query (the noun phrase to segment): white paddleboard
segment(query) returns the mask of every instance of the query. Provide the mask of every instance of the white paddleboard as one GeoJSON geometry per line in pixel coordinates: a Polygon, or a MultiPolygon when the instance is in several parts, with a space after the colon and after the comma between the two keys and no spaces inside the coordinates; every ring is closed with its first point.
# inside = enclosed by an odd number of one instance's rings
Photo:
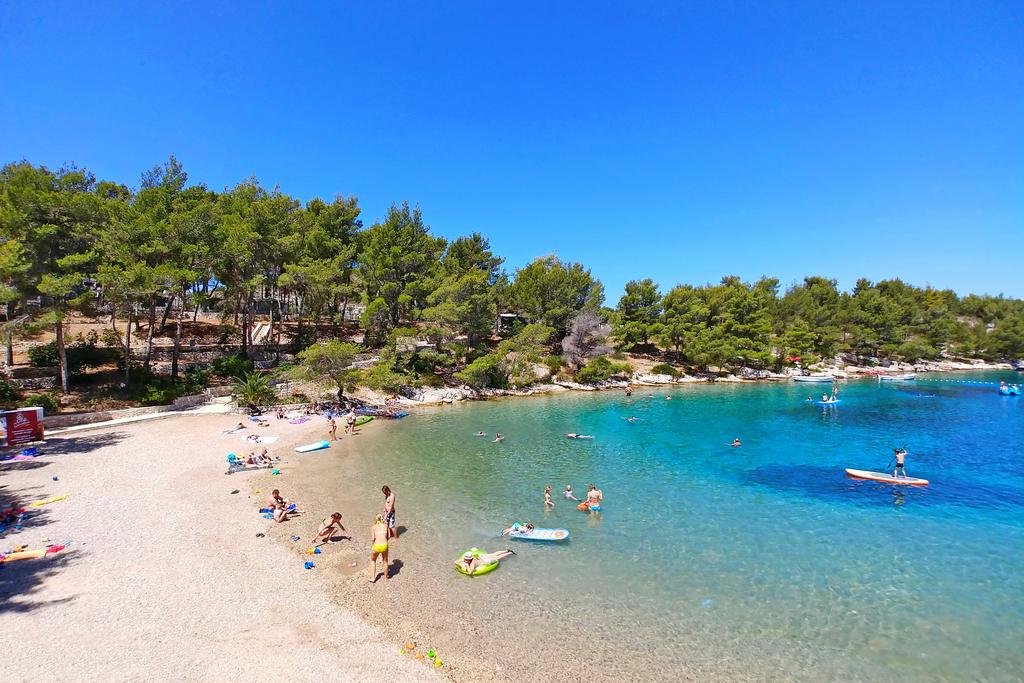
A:
{"type": "Polygon", "coordinates": [[[295,448],[294,450],[300,453],[304,453],[318,450],[328,448],[330,447],[330,443],[327,441],[321,441],[316,443],[300,446],[295,448]]]}
{"type": "Polygon", "coordinates": [[[561,541],[568,540],[569,536],[569,531],[565,529],[536,528],[531,531],[526,531],[522,532],[516,531],[509,534],[508,537],[512,539],[534,541],[561,541]]]}
{"type": "Polygon", "coordinates": [[[928,485],[929,481],[925,479],[901,476],[895,477],[891,474],[871,471],[867,471],[847,468],[845,470],[846,474],[854,478],[865,479],[886,483],[904,485],[928,485]]]}

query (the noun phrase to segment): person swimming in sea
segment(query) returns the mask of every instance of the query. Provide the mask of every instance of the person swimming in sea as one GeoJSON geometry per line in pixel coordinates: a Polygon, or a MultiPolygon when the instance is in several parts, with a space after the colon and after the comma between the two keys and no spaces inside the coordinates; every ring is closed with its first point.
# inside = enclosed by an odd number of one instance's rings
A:
{"type": "Polygon", "coordinates": [[[487,434],[486,433],[482,431],[478,431],[474,436],[480,437],[487,436],[487,434]]]}
{"type": "Polygon", "coordinates": [[[593,439],[594,437],[590,435],[586,435],[573,433],[569,433],[564,436],[571,439],[593,439]]]}
{"type": "Polygon", "coordinates": [[[730,443],[725,445],[735,447],[739,447],[743,446],[739,438],[734,438],[734,440],[730,443]]]}
{"type": "Polygon", "coordinates": [[[578,498],[575,497],[571,484],[567,484],[565,489],[563,493],[563,497],[569,500],[580,502],[578,498]]]}
{"type": "Polygon", "coordinates": [[[499,433],[497,433],[492,443],[495,443],[503,441],[504,437],[499,433]]]}
{"type": "Polygon", "coordinates": [[[551,494],[551,486],[546,486],[544,490],[544,500],[545,506],[553,509],[555,506],[551,494]]]}

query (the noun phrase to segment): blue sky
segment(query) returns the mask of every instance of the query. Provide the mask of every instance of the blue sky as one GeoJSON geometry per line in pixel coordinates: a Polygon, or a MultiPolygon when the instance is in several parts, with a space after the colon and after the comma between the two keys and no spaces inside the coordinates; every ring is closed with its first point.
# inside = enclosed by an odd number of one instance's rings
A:
{"type": "Polygon", "coordinates": [[[1024,4],[1017,2],[837,2],[609,3],[592,1],[492,3],[184,3],[5,3],[0,14],[0,162],[24,158],[51,166],[73,161],[104,177],[135,184],[141,171],[175,153],[194,179],[219,190],[251,175],[300,198],[357,194],[369,225],[394,201],[418,204],[435,232],[450,237],[481,230],[512,269],[548,252],[586,264],[604,282],[613,305],[627,278],[652,277],[663,286],[714,281],[729,273],[751,280],[768,273],[788,284],[807,274],[829,275],[848,289],[857,277],[896,277],[964,292],[1024,294],[1024,4]]]}

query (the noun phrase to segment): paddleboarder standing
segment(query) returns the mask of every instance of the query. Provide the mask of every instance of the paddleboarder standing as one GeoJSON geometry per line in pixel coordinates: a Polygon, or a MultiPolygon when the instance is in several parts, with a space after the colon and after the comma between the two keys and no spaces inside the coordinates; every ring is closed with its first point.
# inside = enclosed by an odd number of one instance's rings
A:
{"type": "Polygon", "coordinates": [[[904,463],[907,453],[906,449],[895,448],[894,453],[895,467],[894,465],[893,477],[901,476],[905,477],[907,476],[905,470],[904,463]]]}

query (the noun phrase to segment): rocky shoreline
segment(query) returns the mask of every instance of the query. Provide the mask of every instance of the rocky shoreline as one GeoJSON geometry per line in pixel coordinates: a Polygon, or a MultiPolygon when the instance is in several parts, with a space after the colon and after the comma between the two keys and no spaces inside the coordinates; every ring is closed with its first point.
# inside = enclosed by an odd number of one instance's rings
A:
{"type": "MultiPolygon", "coordinates": [[[[431,388],[407,388],[397,397],[397,404],[408,407],[448,404],[464,401],[553,394],[569,391],[593,391],[624,390],[628,387],[647,386],[663,386],[708,383],[744,383],[766,381],[787,381],[800,372],[781,373],[743,368],[738,372],[724,376],[706,375],[684,375],[675,377],[665,374],[635,373],[628,379],[610,379],[603,382],[587,384],[559,380],[537,384],[520,389],[474,389],[468,386],[431,388]]],[[[817,371],[843,379],[872,376],[880,371],[888,373],[1012,370],[1011,363],[991,363],[979,360],[943,360],[913,363],[891,363],[888,367],[842,364],[824,366],[817,371]]],[[[386,394],[360,388],[350,395],[369,405],[384,405],[387,401],[386,394]]]]}

